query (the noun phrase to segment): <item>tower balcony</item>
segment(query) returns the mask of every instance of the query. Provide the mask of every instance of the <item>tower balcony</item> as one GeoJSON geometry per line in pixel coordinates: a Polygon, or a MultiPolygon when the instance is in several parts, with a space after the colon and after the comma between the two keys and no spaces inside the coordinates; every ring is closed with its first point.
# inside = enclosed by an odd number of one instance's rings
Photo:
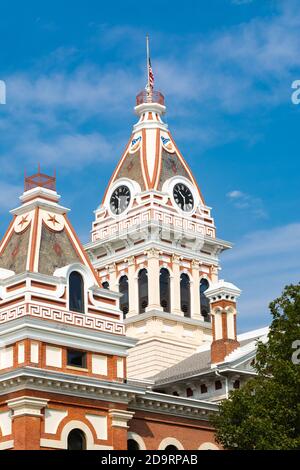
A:
{"type": "Polygon", "coordinates": [[[142,104],[152,103],[156,103],[165,106],[165,100],[164,96],[161,92],[157,91],[151,91],[149,92],[145,90],[142,90],[136,97],[136,106],[138,106],[142,104]]]}

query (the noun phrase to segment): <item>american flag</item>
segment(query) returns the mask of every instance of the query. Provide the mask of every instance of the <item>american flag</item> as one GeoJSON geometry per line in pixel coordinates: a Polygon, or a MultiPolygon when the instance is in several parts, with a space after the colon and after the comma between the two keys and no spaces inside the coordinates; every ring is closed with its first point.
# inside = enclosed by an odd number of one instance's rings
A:
{"type": "Polygon", "coordinates": [[[151,89],[153,90],[154,86],[154,76],[151,64],[150,56],[149,58],[148,67],[148,82],[151,89]]]}

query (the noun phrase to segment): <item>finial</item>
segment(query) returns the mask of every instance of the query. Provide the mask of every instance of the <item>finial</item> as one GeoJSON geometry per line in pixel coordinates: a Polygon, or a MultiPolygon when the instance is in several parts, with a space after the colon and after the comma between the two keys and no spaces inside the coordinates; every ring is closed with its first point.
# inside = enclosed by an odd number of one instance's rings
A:
{"type": "Polygon", "coordinates": [[[56,191],[56,173],[54,170],[54,176],[50,176],[42,173],[41,174],[40,163],[38,163],[38,172],[32,175],[27,177],[26,174],[26,170],[24,173],[24,190],[27,191],[36,187],[41,187],[56,191]]]}

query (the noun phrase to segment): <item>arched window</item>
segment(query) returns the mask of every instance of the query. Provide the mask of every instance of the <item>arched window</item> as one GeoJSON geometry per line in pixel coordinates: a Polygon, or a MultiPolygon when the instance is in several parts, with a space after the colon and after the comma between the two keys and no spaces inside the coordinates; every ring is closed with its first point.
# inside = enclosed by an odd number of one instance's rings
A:
{"type": "Polygon", "coordinates": [[[140,446],[139,446],[138,442],[133,439],[129,439],[127,442],[127,446],[129,451],[136,451],[140,450],[140,446]]]}
{"type": "Polygon", "coordinates": [[[102,284],[102,287],[105,289],[109,289],[109,282],[108,281],[104,281],[102,284]]]}
{"type": "Polygon", "coordinates": [[[186,396],[188,397],[192,397],[194,394],[193,390],[189,387],[189,388],[186,389],[186,396]]]}
{"type": "Polygon", "coordinates": [[[190,291],[190,280],[188,275],[184,273],[182,273],[180,279],[180,291],[181,305],[181,309],[183,312],[185,317],[190,317],[191,313],[190,291]]]}
{"type": "Polygon", "coordinates": [[[204,277],[200,282],[200,300],[201,310],[201,314],[204,318],[204,321],[210,322],[210,306],[209,299],[206,297],[205,292],[208,288],[209,286],[209,282],[204,277]]]}
{"type": "Polygon", "coordinates": [[[177,451],[178,449],[175,445],[169,444],[171,445],[167,445],[164,450],[171,452],[177,451]]]}
{"type": "Polygon", "coordinates": [[[68,450],[86,450],[86,439],[84,433],[79,429],[74,429],[69,433],[68,438],[68,450]]]}
{"type": "Polygon", "coordinates": [[[119,283],[119,292],[123,295],[120,299],[120,309],[123,313],[125,319],[125,317],[129,310],[129,294],[128,279],[126,275],[125,275],[120,278],[119,283]]]}
{"type": "Polygon", "coordinates": [[[139,313],[144,313],[146,308],[148,305],[148,274],[146,269],[143,269],[139,272],[138,277],[138,284],[139,304],[139,313]]]}
{"type": "Polygon", "coordinates": [[[165,312],[170,312],[170,275],[169,271],[165,268],[161,268],[160,273],[160,304],[165,312]]]}
{"type": "Polygon", "coordinates": [[[80,273],[76,271],[72,271],[69,277],[69,310],[77,312],[84,313],[84,282],[82,277],[80,273]]]}

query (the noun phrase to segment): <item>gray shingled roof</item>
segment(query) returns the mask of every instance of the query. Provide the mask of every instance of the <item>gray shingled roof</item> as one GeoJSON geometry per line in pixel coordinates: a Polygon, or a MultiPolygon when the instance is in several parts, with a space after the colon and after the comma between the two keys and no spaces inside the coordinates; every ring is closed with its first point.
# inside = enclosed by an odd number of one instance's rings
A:
{"type": "MultiPolygon", "coordinates": [[[[210,348],[207,350],[201,351],[192,355],[178,363],[164,370],[149,379],[154,381],[156,386],[162,385],[171,382],[180,380],[193,375],[199,374],[206,371],[209,372],[211,369],[211,353],[210,348]]],[[[251,342],[256,340],[261,339],[262,335],[263,329],[257,331],[257,336],[252,337],[240,340],[240,347],[239,349],[251,342]]]]}
{"type": "Polygon", "coordinates": [[[169,382],[173,380],[179,380],[205,370],[210,369],[210,348],[209,350],[196,353],[180,362],[162,371],[151,378],[155,383],[155,385],[160,385],[169,382]]]}

